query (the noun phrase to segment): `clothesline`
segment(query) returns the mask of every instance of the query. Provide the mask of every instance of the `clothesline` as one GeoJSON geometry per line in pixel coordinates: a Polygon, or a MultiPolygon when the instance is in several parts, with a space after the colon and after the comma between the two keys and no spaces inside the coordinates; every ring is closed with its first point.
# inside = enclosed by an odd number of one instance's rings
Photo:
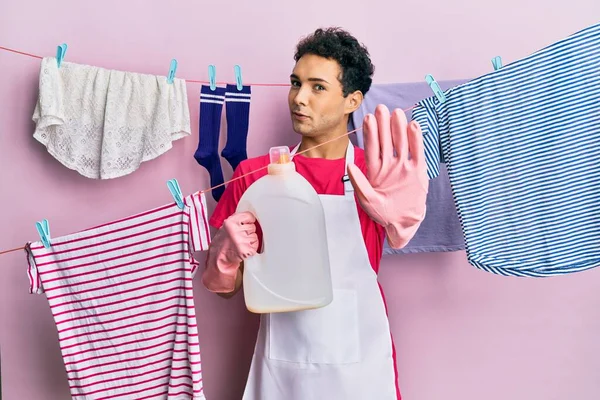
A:
{"type": "MultiPolygon", "coordinates": [[[[268,165],[267,165],[226,181],[218,185],[205,189],[199,191],[199,193],[207,193],[217,188],[244,177],[268,168],[268,165]]],[[[298,155],[314,149],[356,132],[362,129],[362,126],[355,129],[311,147],[296,153],[298,155]]],[[[0,46],[0,49],[40,59],[43,59],[43,57],[24,52],[19,51],[0,46]]],[[[6,250],[0,250],[0,255],[22,250],[25,250],[24,246],[6,250]]],[[[283,86],[289,84],[260,84],[258,85],[271,86],[283,86]]],[[[190,81],[188,82],[205,83],[204,81],[190,81]]],[[[403,110],[405,112],[410,110],[414,107],[410,107],[403,110]]]]}
{"type": "MultiPolygon", "coordinates": [[[[244,174],[226,181],[218,185],[205,189],[199,191],[199,193],[206,193],[212,190],[244,177],[268,168],[268,165],[267,165],[244,174]]],[[[360,126],[359,128],[352,130],[316,145],[295,153],[298,155],[306,152],[326,144],[334,141],[338,139],[349,135],[358,131],[362,129],[360,126]]],[[[4,250],[0,251],[0,255],[17,251],[26,249],[22,246],[8,250],[4,250]]],[[[405,112],[413,108],[411,107],[404,110],[405,112]]]]}
{"type": "MultiPolygon", "coordinates": [[[[256,169],[232,179],[226,181],[218,185],[205,189],[198,191],[198,193],[206,193],[212,191],[212,190],[229,183],[235,181],[244,177],[268,168],[268,165],[256,169]]],[[[349,135],[358,131],[362,129],[360,126],[359,128],[352,130],[316,145],[295,153],[295,156],[306,152],[326,144],[334,141],[338,139],[349,135]]],[[[25,249],[25,246],[0,251],[0,255],[25,249]]],[[[413,108],[411,107],[404,110],[405,112],[413,108]]]]}
{"type": "MultiPolygon", "coordinates": [[[[43,59],[43,57],[38,55],[33,54],[17,50],[1,46],[0,45],[0,50],[3,50],[14,53],[27,56],[38,59],[43,59]]],[[[262,86],[281,87],[290,86],[290,83],[245,83],[245,85],[252,86],[262,86]]],[[[188,79],[180,78],[190,83],[209,84],[209,81],[188,79]]],[[[227,82],[216,82],[216,84],[221,85],[229,84],[227,82]]]]}

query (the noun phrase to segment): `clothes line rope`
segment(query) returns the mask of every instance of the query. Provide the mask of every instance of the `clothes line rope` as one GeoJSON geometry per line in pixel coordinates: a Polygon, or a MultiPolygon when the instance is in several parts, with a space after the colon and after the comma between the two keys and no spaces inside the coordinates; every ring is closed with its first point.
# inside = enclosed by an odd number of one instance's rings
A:
{"type": "MultiPolygon", "coordinates": [[[[43,57],[41,56],[13,49],[1,46],[0,45],[0,50],[8,51],[13,53],[27,56],[38,59],[43,59],[43,57]]],[[[288,83],[244,83],[244,85],[251,86],[259,86],[280,87],[285,87],[291,85],[288,83]]],[[[194,80],[190,79],[180,78],[187,82],[191,83],[204,84],[209,84],[209,81],[199,80],[194,80]]],[[[228,82],[221,82],[217,81],[216,84],[219,85],[225,85],[230,83],[228,82]]]]}
{"type": "MultiPolygon", "coordinates": [[[[268,168],[268,164],[266,166],[256,169],[235,178],[230,179],[218,185],[213,186],[209,188],[201,190],[195,193],[207,193],[212,190],[252,174],[263,170],[268,168]]],[[[306,149],[298,152],[294,156],[298,155],[319,147],[356,132],[362,129],[360,126],[359,128],[352,130],[328,140],[306,149]]],[[[0,255],[25,249],[25,246],[24,246],[12,249],[0,251],[0,255]]],[[[407,111],[413,108],[412,107],[405,110],[403,110],[407,111]]]]}
{"type": "MultiPolygon", "coordinates": [[[[268,168],[268,165],[267,165],[226,181],[218,185],[198,191],[197,193],[207,193],[215,189],[254,173],[261,171],[268,168]]],[[[360,127],[343,134],[298,152],[294,155],[299,155],[334,141],[343,137],[345,137],[362,129],[362,127],[360,127]]],[[[43,59],[43,57],[28,53],[0,46],[0,49],[35,58],[43,59]]],[[[24,250],[26,246],[24,246],[6,250],[0,250],[0,255],[6,254],[17,251],[24,250]]],[[[250,84],[248,85],[279,86],[289,86],[289,84],[250,84]]],[[[191,80],[187,82],[202,83],[209,83],[207,82],[198,80],[192,81],[191,80]]],[[[403,110],[405,112],[412,110],[413,106],[403,110]]]]}
{"type": "Polygon", "coordinates": [[[4,254],[21,250],[23,250],[26,248],[23,246],[21,247],[15,248],[13,249],[0,251],[0,255],[4,254]]]}
{"type": "MultiPolygon", "coordinates": [[[[199,193],[207,193],[219,187],[252,174],[263,170],[268,168],[268,165],[259,168],[242,175],[224,182],[218,185],[216,185],[207,189],[201,190],[200,189],[199,193]]],[[[341,135],[335,137],[317,145],[295,153],[295,154],[292,158],[296,155],[302,154],[306,152],[321,146],[334,141],[338,139],[349,135],[358,131],[362,129],[361,127],[347,132],[341,135]]],[[[411,107],[403,111],[407,111],[413,108],[411,107]]]]}

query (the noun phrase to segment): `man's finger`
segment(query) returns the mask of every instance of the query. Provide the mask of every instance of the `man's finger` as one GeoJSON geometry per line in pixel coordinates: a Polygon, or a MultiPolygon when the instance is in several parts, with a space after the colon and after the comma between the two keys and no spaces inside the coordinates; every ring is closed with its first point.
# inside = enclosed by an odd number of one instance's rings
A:
{"type": "Polygon", "coordinates": [[[359,201],[363,204],[369,201],[366,199],[372,199],[376,197],[376,193],[369,181],[362,172],[357,166],[353,164],[349,164],[347,171],[351,182],[356,192],[359,201]]]}
{"type": "Polygon", "coordinates": [[[407,135],[407,119],[405,114],[403,110],[397,108],[393,112],[391,119],[391,136],[395,150],[400,162],[405,162],[408,158],[409,147],[407,135]]]}
{"type": "Polygon", "coordinates": [[[236,223],[241,225],[246,224],[254,224],[256,221],[255,215],[248,211],[243,211],[245,212],[241,212],[234,215],[233,218],[236,223]]]}
{"type": "Polygon", "coordinates": [[[363,132],[365,156],[367,160],[373,162],[380,159],[380,148],[378,131],[377,120],[373,114],[367,114],[363,120],[363,132]]]}
{"type": "Polygon", "coordinates": [[[239,230],[244,232],[248,235],[255,233],[257,231],[256,224],[254,223],[244,223],[243,225],[239,226],[239,230]]]}
{"type": "Polygon", "coordinates": [[[392,135],[390,123],[391,122],[389,109],[384,104],[380,104],[376,107],[375,114],[377,122],[379,140],[380,156],[383,168],[385,168],[394,157],[393,152],[392,135]]]}
{"type": "Polygon", "coordinates": [[[412,161],[414,165],[420,165],[426,162],[424,148],[424,144],[423,140],[422,131],[417,121],[412,121],[408,127],[408,135],[409,149],[412,161]]]}
{"type": "Polygon", "coordinates": [[[258,245],[258,235],[254,234],[250,237],[249,237],[247,242],[243,247],[240,252],[242,253],[242,258],[247,258],[253,256],[257,253],[258,245]]]}

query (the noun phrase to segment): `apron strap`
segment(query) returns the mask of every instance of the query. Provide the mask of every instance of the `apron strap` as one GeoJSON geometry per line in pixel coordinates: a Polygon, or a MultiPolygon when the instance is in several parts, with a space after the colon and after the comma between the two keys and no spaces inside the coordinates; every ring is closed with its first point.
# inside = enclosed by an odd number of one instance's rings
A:
{"type": "MultiPolygon", "coordinates": [[[[347,173],[347,168],[349,164],[354,162],[354,147],[351,141],[348,145],[345,158],[345,166],[344,175],[342,179],[344,186],[345,195],[349,196],[349,195],[353,196],[354,189],[347,173]]],[[[296,153],[300,145],[300,143],[295,146],[291,152],[292,157],[296,153]]]]}
{"type": "Polygon", "coordinates": [[[353,144],[349,141],[346,153],[345,172],[342,178],[343,183],[344,181],[345,195],[348,196],[353,196],[354,189],[350,180],[347,170],[349,164],[354,163],[354,148],[353,144]]]}

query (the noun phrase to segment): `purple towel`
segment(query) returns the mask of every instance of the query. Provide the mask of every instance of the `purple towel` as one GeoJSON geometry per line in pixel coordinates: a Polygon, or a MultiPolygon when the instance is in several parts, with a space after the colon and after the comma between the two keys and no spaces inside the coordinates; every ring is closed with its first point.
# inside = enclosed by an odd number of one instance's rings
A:
{"type": "MultiPolygon", "coordinates": [[[[439,176],[431,180],[427,200],[427,210],[425,218],[412,240],[404,248],[397,250],[390,248],[386,240],[382,254],[397,254],[427,252],[433,252],[456,251],[465,249],[464,238],[453,199],[449,180],[445,164],[441,163],[439,176]]],[[[426,82],[421,83],[385,84],[374,84],[366,95],[360,108],[354,112],[349,124],[350,131],[361,126],[365,115],[373,112],[378,104],[384,104],[391,110],[398,108],[405,109],[411,107],[419,101],[434,95],[426,82]]],[[[466,80],[456,81],[442,81],[438,82],[443,91],[450,88],[466,82],[466,80]]],[[[359,147],[364,148],[362,129],[356,132],[356,143],[359,147]]],[[[405,112],[409,122],[411,119],[411,110],[405,112]]]]}

